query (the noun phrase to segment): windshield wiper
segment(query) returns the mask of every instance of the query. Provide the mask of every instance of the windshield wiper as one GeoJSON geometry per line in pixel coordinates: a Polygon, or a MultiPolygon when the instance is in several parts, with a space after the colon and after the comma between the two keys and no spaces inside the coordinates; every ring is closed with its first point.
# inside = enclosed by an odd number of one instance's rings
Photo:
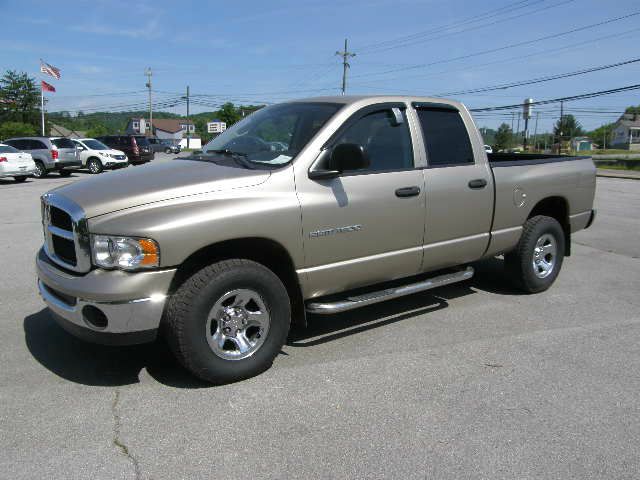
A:
{"type": "Polygon", "coordinates": [[[221,154],[231,156],[237,164],[246,168],[250,169],[254,169],[251,161],[247,160],[248,154],[241,152],[233,151],[229,149],[217,149],[215,150],[208,150],[207,153],[221,154]]]}

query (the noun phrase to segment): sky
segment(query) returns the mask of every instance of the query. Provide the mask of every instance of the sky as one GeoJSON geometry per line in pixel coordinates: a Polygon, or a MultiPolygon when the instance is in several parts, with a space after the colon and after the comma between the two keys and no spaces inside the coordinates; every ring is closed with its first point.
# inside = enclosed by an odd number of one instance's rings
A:
{"type": "MultiPolygon", "coordinates": [[[[467,90],[519,82],[623,62],[640,58],[640,3],[636,0],[420,0],[378,0],[346,1],[288,0],[215,2],[124,0],[56,1],[0,0],[3,22],[0,31],[0,69],[25,71],[54,85],[57,93],[47,94],[49,111],[80,111],[146,109],[147,98],[145,68],[152,68],[154,109],[186,114],[185,91],[190,86],[192,112],[215,110],[225,100],[240,104],[274,103],[288,99],[341,93],[342,59],[335,55],[349,38],[350,66],[347,83],[347,94],[408,94],[454,98],[473,108],[517,104],[528,98],[544,100],[640,84],[640,62],[567,78],[487,92],[461,93],[467,90]],[[39,74],[39,58],[61,69],[60,81],[39,74]]],[[[640,89],[597,98],[565,103],[565,113],[572,113],[589,130],[617,118],[627,105],[640,105],[640,89]]],[[[493,112],[475,115],[480,127],[496,128],[501,122],[517,125],[519,115],[493,112]]],[[[549,131],[561,112],[558,105],[538,106],[538,132],[549,131]]],[[[536,127],[532,119],[530,133],[536,127]]]]}

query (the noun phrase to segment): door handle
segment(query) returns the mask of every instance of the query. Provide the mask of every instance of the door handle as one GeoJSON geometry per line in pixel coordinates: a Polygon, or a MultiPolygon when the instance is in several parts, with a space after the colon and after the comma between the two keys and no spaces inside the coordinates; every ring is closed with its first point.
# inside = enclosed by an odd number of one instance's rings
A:
{"type": "Polygon", "coordinates": [[[487,186],[487,181],[484,179],[475,179],[470,181],[469,180],[468,187],[472,189],[481,189],[487,186]]]}
{"type": "Polygon", "coordinates": [[[410,186],[412,187],[407,187],[399,188],[395,191],[395,195],[398,197],[403,198],[415,196],[419,195],[421,189],[417,186],[410,186]]]}

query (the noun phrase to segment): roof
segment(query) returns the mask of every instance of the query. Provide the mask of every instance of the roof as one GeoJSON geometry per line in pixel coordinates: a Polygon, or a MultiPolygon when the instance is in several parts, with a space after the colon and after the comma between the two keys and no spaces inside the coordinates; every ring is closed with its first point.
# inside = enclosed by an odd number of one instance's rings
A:
{"type": "Polygon", "coordinates": [[[216,119],[211,120],[207,123],[225,123],[221,120],[216,118],[216,119]]]}
{"type": "Polygon", "coordinates": [[[640,127],[640,114],[626,113],[619,118],[619,120],[615,123],[629,127],[640,127]]]}
{"type": "Polygon", "coordinates": [[[50,137],[61,137],[78,138],[86,136],[86,132],[82,131],[78,131],[69,129],[60,125],[55,124],[51,124],[50,129],[50,137]]]}
{"type": "Polygon", "coordinates": [[[180,125],[193,125],[193,122],[190,120],[183,119],[177,118],[179,119],[153,119],[153,126],[158,129],[171,133],[176,133],[184,129],[180,125]]]}
{"type": "Polygon", "coordinates": [[[324,103],[355,104],[360,103],[364,104],[392,102],[406,102],[446,104],[460,108],[462,104],[452,100],[434,97],[430,97],[403,95],[347,95],[345,96],[331,96],[315,97],[293,100],[291,102],[309,102],[324,103]]]}

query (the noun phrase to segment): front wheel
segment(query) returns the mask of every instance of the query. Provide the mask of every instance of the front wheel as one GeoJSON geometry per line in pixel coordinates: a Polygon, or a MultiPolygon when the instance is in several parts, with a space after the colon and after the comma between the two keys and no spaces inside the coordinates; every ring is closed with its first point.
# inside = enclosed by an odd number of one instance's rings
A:
{"type": "Polygon", "coordinates": [[[166,154],[171,154],[172,152],[173,151],[169,148],[166,148],[165,151],[166,154]]]}
{"type": "Polygon", "coordinates": [[[103,165],[101,161],[99,159],[95,158],[90,158],[87,163],[87,166],[91,174],[98,174],[102,172],[103,170],[103,165]]]}
{"type": "Polygon", "coordinates": [[[166,337],[180,363],[200,379],[216,384],[230,383],[257,375],[269,368],[285,342],[289,330],[291,313],[289,296],[282,282],[271,270],[253,261],[241,259],[231,259],[209,265],[196,273],[184,283],[171,298],[166,315],[166,337]]]}
{"type": "Polygon", "coordinates": [[[34,178],[44,178],[47,174],[48,173],[42,161],[35,161],[35,164],[36,168],[33,174],[34,178]]]}
{"type": "Polygon", "coordinates": [[[27,176],[18,176],[14,177],[15,182],[20,183],[22,183],[26,181],[27,180],[27,176]]]}
{"type": "Polygon", "coordinates": [[[565,236],[562,227],[558,221],[553,218],[545,216],[536,216],[531,218],[524,224],[521,238],[515,250],[505,255],[505,262],[515,283],[523,290],[528,293],[538,293],[546,290],[553,284],[559,273],[564,259],[565,243],[565,236]]]}

